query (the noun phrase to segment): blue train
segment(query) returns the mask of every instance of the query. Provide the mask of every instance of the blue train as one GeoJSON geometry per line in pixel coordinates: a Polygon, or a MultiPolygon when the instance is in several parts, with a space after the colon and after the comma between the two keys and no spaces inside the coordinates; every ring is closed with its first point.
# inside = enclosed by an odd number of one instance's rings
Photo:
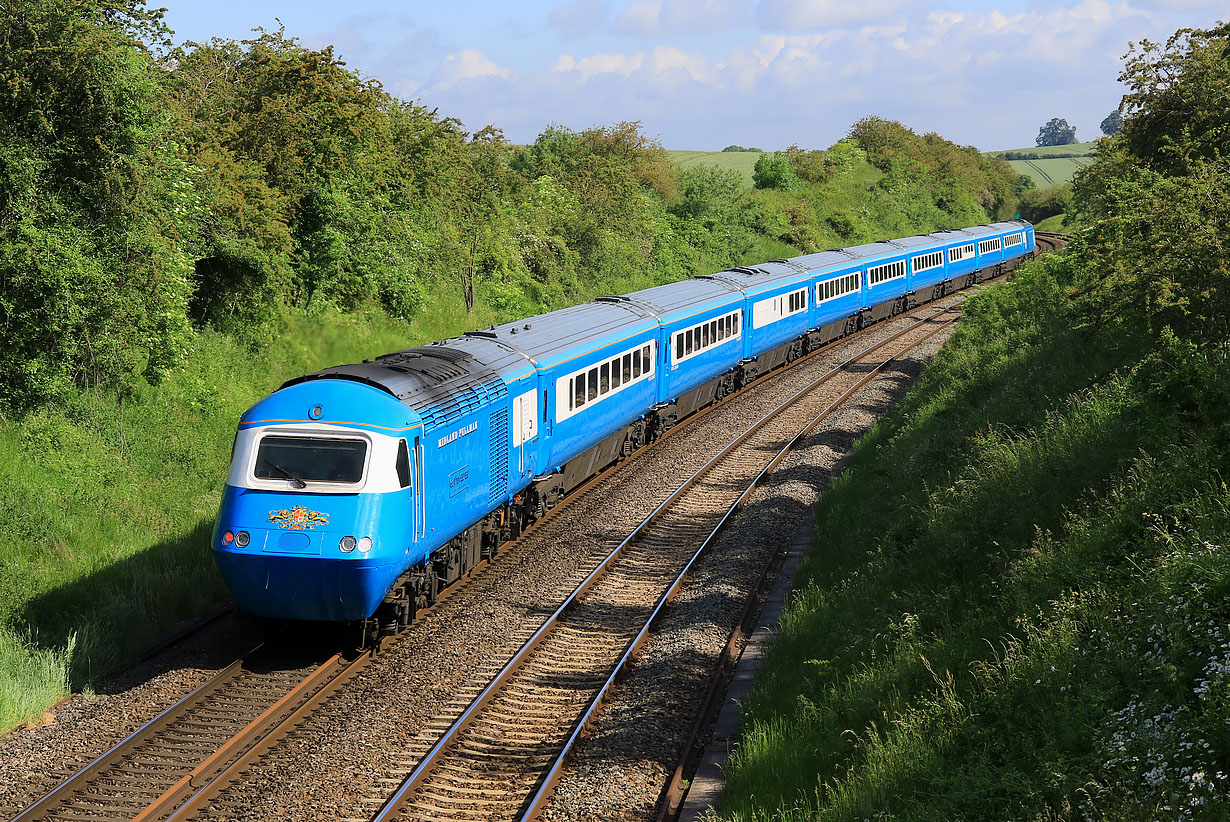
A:
{"type": "Polygon", "coordinates": [[[784,362],[877,321],[1015,267],[1035,250],[1033,226],[1019,220],[833,250],[715,273],[577,306],[295,378],[245,412],[240,422],[213,544],[216,561],[240,609],[257,616],[303,620],[359,621],[388,632],[406,624],[445,587],[544,514],[589,477],[661,435],[683,418],[784,362]]]}

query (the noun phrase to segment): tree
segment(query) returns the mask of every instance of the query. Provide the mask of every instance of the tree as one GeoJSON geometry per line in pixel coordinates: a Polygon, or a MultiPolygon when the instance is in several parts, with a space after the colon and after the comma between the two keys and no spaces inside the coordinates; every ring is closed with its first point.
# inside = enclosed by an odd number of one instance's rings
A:
{"type": "Polygon", "coordinates": [[[1227,136],[1230,132],[1230,23],[1210,30],[1182,29],[1169,38],[1164,46],[1145,40],[1134,46],[1125,57],[1125,66],[1118,80],[1128,88],[1120,108],[1126,114],[1121,133],[1132,153],[1154,169],[1172,173],[1181,173],[1193,158],[1213,159],[1226,156],[1227,136]]]}
{"type": "Polygon", "coordinates": [[[771,154],[762,154],[757,159],[753,172],[753,182],[755,187],[759,189],[771,188],[788,190],[796,186],[798,180],[787,155],[778,151],[771,154]]]}
{"type": "Polygon", "coordinates": [[[1119,132],[1122,126],[1123,118],[1118,108],[1109,114],[1100,124],[1101,131],[1107,136],[1113,136],[1119,132]]]}
{"type": "Polygon", "coordinates": [[[1066,120],[1061,118],[1052,118],[1049,122],[1042,126],[1036,139],[1036,146],[1053,146],[1073,144],[1077,142],[1076,129],[1068,124],[1066,120]]]}
{"type": "Polygon", "coordinates": [[[113,386],[159,376],[181,359],[191,335],[186,316],[190,262],[179,245],[180,216],[193,207],[183,165],[175,155],[175,141],[149,45],[166,41],[159,12],[145,10],[143,0],[12,0],[0,8],[0,244],[0,402],[12,407],[35,406],[76,385],[113,386]]]}

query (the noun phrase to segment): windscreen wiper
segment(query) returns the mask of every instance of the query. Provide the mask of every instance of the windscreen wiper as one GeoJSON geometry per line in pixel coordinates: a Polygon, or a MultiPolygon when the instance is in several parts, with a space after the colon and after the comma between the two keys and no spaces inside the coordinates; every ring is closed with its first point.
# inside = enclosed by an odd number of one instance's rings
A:
{"type": "Polygon", "coordinates": [[[288,470],[277,464],[270,462],[269,465],[290,479],[296,489],[302,489],[307,487],[306,482],[288,470]]]}

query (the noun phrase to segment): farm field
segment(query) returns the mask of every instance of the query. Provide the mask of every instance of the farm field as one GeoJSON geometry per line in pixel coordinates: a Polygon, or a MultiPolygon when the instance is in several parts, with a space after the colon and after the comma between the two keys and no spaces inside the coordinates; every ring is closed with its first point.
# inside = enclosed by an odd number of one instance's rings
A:
{"type": "Polygon", "coordinates": [[[725,169],[732,169],[740,173],[748,186],[752,186],[754,165],[763,152],[741,152],[669,150],[667,152],[673,165],[679,170],[698,165],[710,165],[725,169]]]}
{"type": "Polygon", "coordinates": [[[1045,188],[1070,182],[1076,171],[1092,162],[1091,157],[1068,156],[1034,160],[1010,160],[1006,162],[1018,173],[1030,176],[1038,188],[1045,188]]]}
{"type": "Polygon", "coordinates": [[[1091,163],[1095,141],[1058,146],[1028,147],[989,152],[992,156],[1019,155],[1023,154],[1037,155],[1036,159],[1017,159],[1005,158],[1011,167],[1019,173],[1030,176],[1039,188],[1045,188],[1070,182],[1074,174],[1078,169],[1091,163]]]}
{"type": "Polygon", "coordinates": [[[1026,153],[1039,155],[1048,158],[1053,158],[1075,156],[1086,156],[1092,153],[1096,145],[1095,141],[1056,146],[1037,146],[1017,148],[987,152],[986,153],[996,156],[1015,153],[1026,153]]]}

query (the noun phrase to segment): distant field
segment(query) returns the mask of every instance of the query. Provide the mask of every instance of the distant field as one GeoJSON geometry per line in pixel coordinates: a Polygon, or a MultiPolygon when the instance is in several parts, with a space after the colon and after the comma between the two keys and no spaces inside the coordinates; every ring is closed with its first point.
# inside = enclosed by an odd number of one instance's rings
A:
{"type": "Polygon", "coordinates": [[[1074,156],[1034,160],[1008,160],[1009,165],[1017,172],[1031,177],[1038,188],[1047,188],[1052,186],[1070,182],[1076,170],[1091,163],[1093,158],[1074,156]]]}
{"type": "Polygon", "coordinates": [[[1085,142],[1059,146],[1048,146],[1042,147],[1034,146],[987,152],[989,154],[997,156],[1012,152],[1031,153],[1051,157],[1059,157],[1076,155],[1081,156],[1088,155],[1092,153],[1096,144],[1095,142],[1085,142]]]}
{"type": "Polygon", "coordinates": [[[1069,182],[1077,169],[1089,164],[1093,160],[1090,156],[1096,143],[1086,142],[1060,146],[1028,147],[991,152],[987,153],[998,157],[1010,153],[1025,153],[1041,155],[1042,159],[1031,159],[1027,160],[1009,159],[1008,162],[1016,172],[1030,176],[1039,188],[1045,188],[1069,182]]]}
{"type": "Polygon", "coordinates": [[[710,165],[737,171],[742,175],[746,183],[750,187],[753,181],[752,172],[757,159],[761,156],[761,152],[733,152],[668,150],[667,152],[676,168],[683,169],[697,165],[710,165]]]}

